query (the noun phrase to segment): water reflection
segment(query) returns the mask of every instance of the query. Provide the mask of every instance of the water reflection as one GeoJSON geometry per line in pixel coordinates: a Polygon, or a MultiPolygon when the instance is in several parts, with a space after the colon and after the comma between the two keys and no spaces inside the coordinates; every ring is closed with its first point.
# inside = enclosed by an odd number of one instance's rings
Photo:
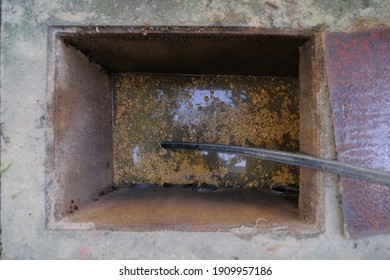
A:
{"type": "MultiPolygon", "coordinates": [[[[230,108],[235,106],[235,103],[233,99],[233,91],[230,89],[187,89],[186,94],[183,99],[181,97],[178,107],[174,111],[171,119],[175,122],[179,122],[183,124],[197,124],[206,119],[207,119],[208,115],[216,111],[218,107],[221,108],[221,106],[226,106],[230,108]]],[[[246,91],[241,91],[240,96],[240,100],[247,100],[246,91]]]]}
{"type": "Polygon", "coordinates": [[[232,107],[234,104],[232,96],[232,90],[230,89],[195,89],[190,91],[191,93],[191,102],[192,102],[197,106],[203,106],[205,107],[209,105],[213,102],[222,102],[232,107]]]}
{"type": "Polygon", "coordinates": [[[232,168],[232,171],[237,172],[244,172],[246,169],[247,163],[246,159],[241,156],[233,155],[235,154],[222,153],[218,153],[218,156],[221,160],[223,165],[229,167],[227,168],[232,168]]]}
{"type": "Polygon", "coordinates": [[[224,163],[231,164],[232,160],[236,158],[237,156],[233,154],[222,153],[218,153],[218,156],[224,161],[226,162],[224,163]]]}
{"type": "Polygon", "coordinates": [[[156,89],[156,93],[157,101],[160,101],[164,94],[164,91],[161,89],[156,89]]]}
{"type": "Polygon", "coordinates": [[[141,154],[141,150],[139,146],[135,146],[137,147],[134,147],[133,152],[133,163],[136,164],[140,162],[142,158],[141,154]]]}
{"type": "Polygon", "coordinates": [[[234,167],[241,167],[246,168],[246,163],[248,162],[244,159],[243,159],[234,165],[236,166],[234,167]]]}

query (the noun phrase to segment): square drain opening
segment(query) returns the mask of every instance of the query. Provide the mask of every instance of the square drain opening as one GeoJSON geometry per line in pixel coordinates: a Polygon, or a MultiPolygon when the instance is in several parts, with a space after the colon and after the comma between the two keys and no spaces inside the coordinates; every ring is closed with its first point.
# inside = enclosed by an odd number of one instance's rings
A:
{"type": "Polygon", "coordinates": [[[48,228],[100,228],[116,230],[153,230],[168,229],[193,231],[224,230],[245,226],[260,230],[284,227],[288,231],[320,230],[322,226],[320,182],[317,171],[227,154],[163,150],[158,143],[167,140],[216,143],[260,147],[320,155],[318,144],[318,82],[320,75],[319,38],[307,31],[262,30],[249,28],[117,27],[59,27],[50,29],[49,80],[49,125],[48,130],[49,156],[47,174],[48,228]],[[295,187],[300,194],[290,195],[275,193],[271,187],[295,187]],[[198,186],[216,186],[217,190],[207,192],[198,186]]]}

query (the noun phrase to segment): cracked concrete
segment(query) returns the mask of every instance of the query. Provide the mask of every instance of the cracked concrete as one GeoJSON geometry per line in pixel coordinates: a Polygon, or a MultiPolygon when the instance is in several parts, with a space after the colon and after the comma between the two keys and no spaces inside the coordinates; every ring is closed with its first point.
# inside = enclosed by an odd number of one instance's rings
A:
{"type": "MultiPolygon", "coordinates": [[[[246,26],[270,28],[311,28],[321,31],[333,31],[362,29],[373,26],[389,26],[390,2],[375,0],[344,1],[282,0],[259,1],[255,0],[238,0],[232,1],[214,0],[192,1],[188,0],[136,1],[84,1],[72,0],[2,1],[1,46],[1,120],[4,124],[1,142],[1,164],[13,164],[1,177],[1,202],[2,258],[7,259],[201,259],[381,259],[390,259],[390,243],[388,234],[349,240],[344,237],[338,184],[336,176],[328,175],[324,178],[325,232],[315,236],[302,238],[276,233],[267,233],[246,239],[240,238],[233,232],[181,232],[167,231],[145,232],[111,232],[102,230],[80,231],[46,230],[45,225],[45,172],[46,150],[44,117],[47,113],[46,97],[47,75],[47,38],[48,26],[57,25],[149,25],[246,26]]],[[[329,155],[334,152],[329,146],[329,155]]]]}

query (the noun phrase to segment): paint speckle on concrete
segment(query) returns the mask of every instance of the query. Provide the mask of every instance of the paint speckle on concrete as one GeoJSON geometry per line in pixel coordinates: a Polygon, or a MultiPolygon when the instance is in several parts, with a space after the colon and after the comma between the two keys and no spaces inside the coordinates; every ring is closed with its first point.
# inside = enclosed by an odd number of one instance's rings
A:
{"type": "Polygon", "coordinates": [[[55,14],[55,15],[58,19],[70,22],[77,22],[84,21],[91,17],[92,17],[90,13],[82,12],[77,13],[65,12],[59,12],[55,14]]]}
{"type": "Polygon", "coordinates": [[[17,24],[23,21],[24,10],[22,6],[16,5],[11,5],[11,3],[3,1],[2,6],[2,15],[1,17],[3,25],[5,23],[17,24]]]}

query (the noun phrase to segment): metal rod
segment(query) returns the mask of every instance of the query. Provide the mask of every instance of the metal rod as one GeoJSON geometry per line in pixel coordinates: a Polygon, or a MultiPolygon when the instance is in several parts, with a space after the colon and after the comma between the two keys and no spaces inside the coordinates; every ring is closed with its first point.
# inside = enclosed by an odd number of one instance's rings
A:
{"type": "Polygon", "coordinates": [[[200,151],[217,152],[236,154],[267,160],[293,165],[310,168],[332,173],[378,184],[386,186],[390,186],[390,172],[382,171],[364,167],[357,166],[333,160],[322,159],[317,157],[298,153],[273,150],[261,148],[245,147],[228,145],[188,142],[165,141],[160,143],[162,147],[168,149],[196,150],[200,151]]]}

